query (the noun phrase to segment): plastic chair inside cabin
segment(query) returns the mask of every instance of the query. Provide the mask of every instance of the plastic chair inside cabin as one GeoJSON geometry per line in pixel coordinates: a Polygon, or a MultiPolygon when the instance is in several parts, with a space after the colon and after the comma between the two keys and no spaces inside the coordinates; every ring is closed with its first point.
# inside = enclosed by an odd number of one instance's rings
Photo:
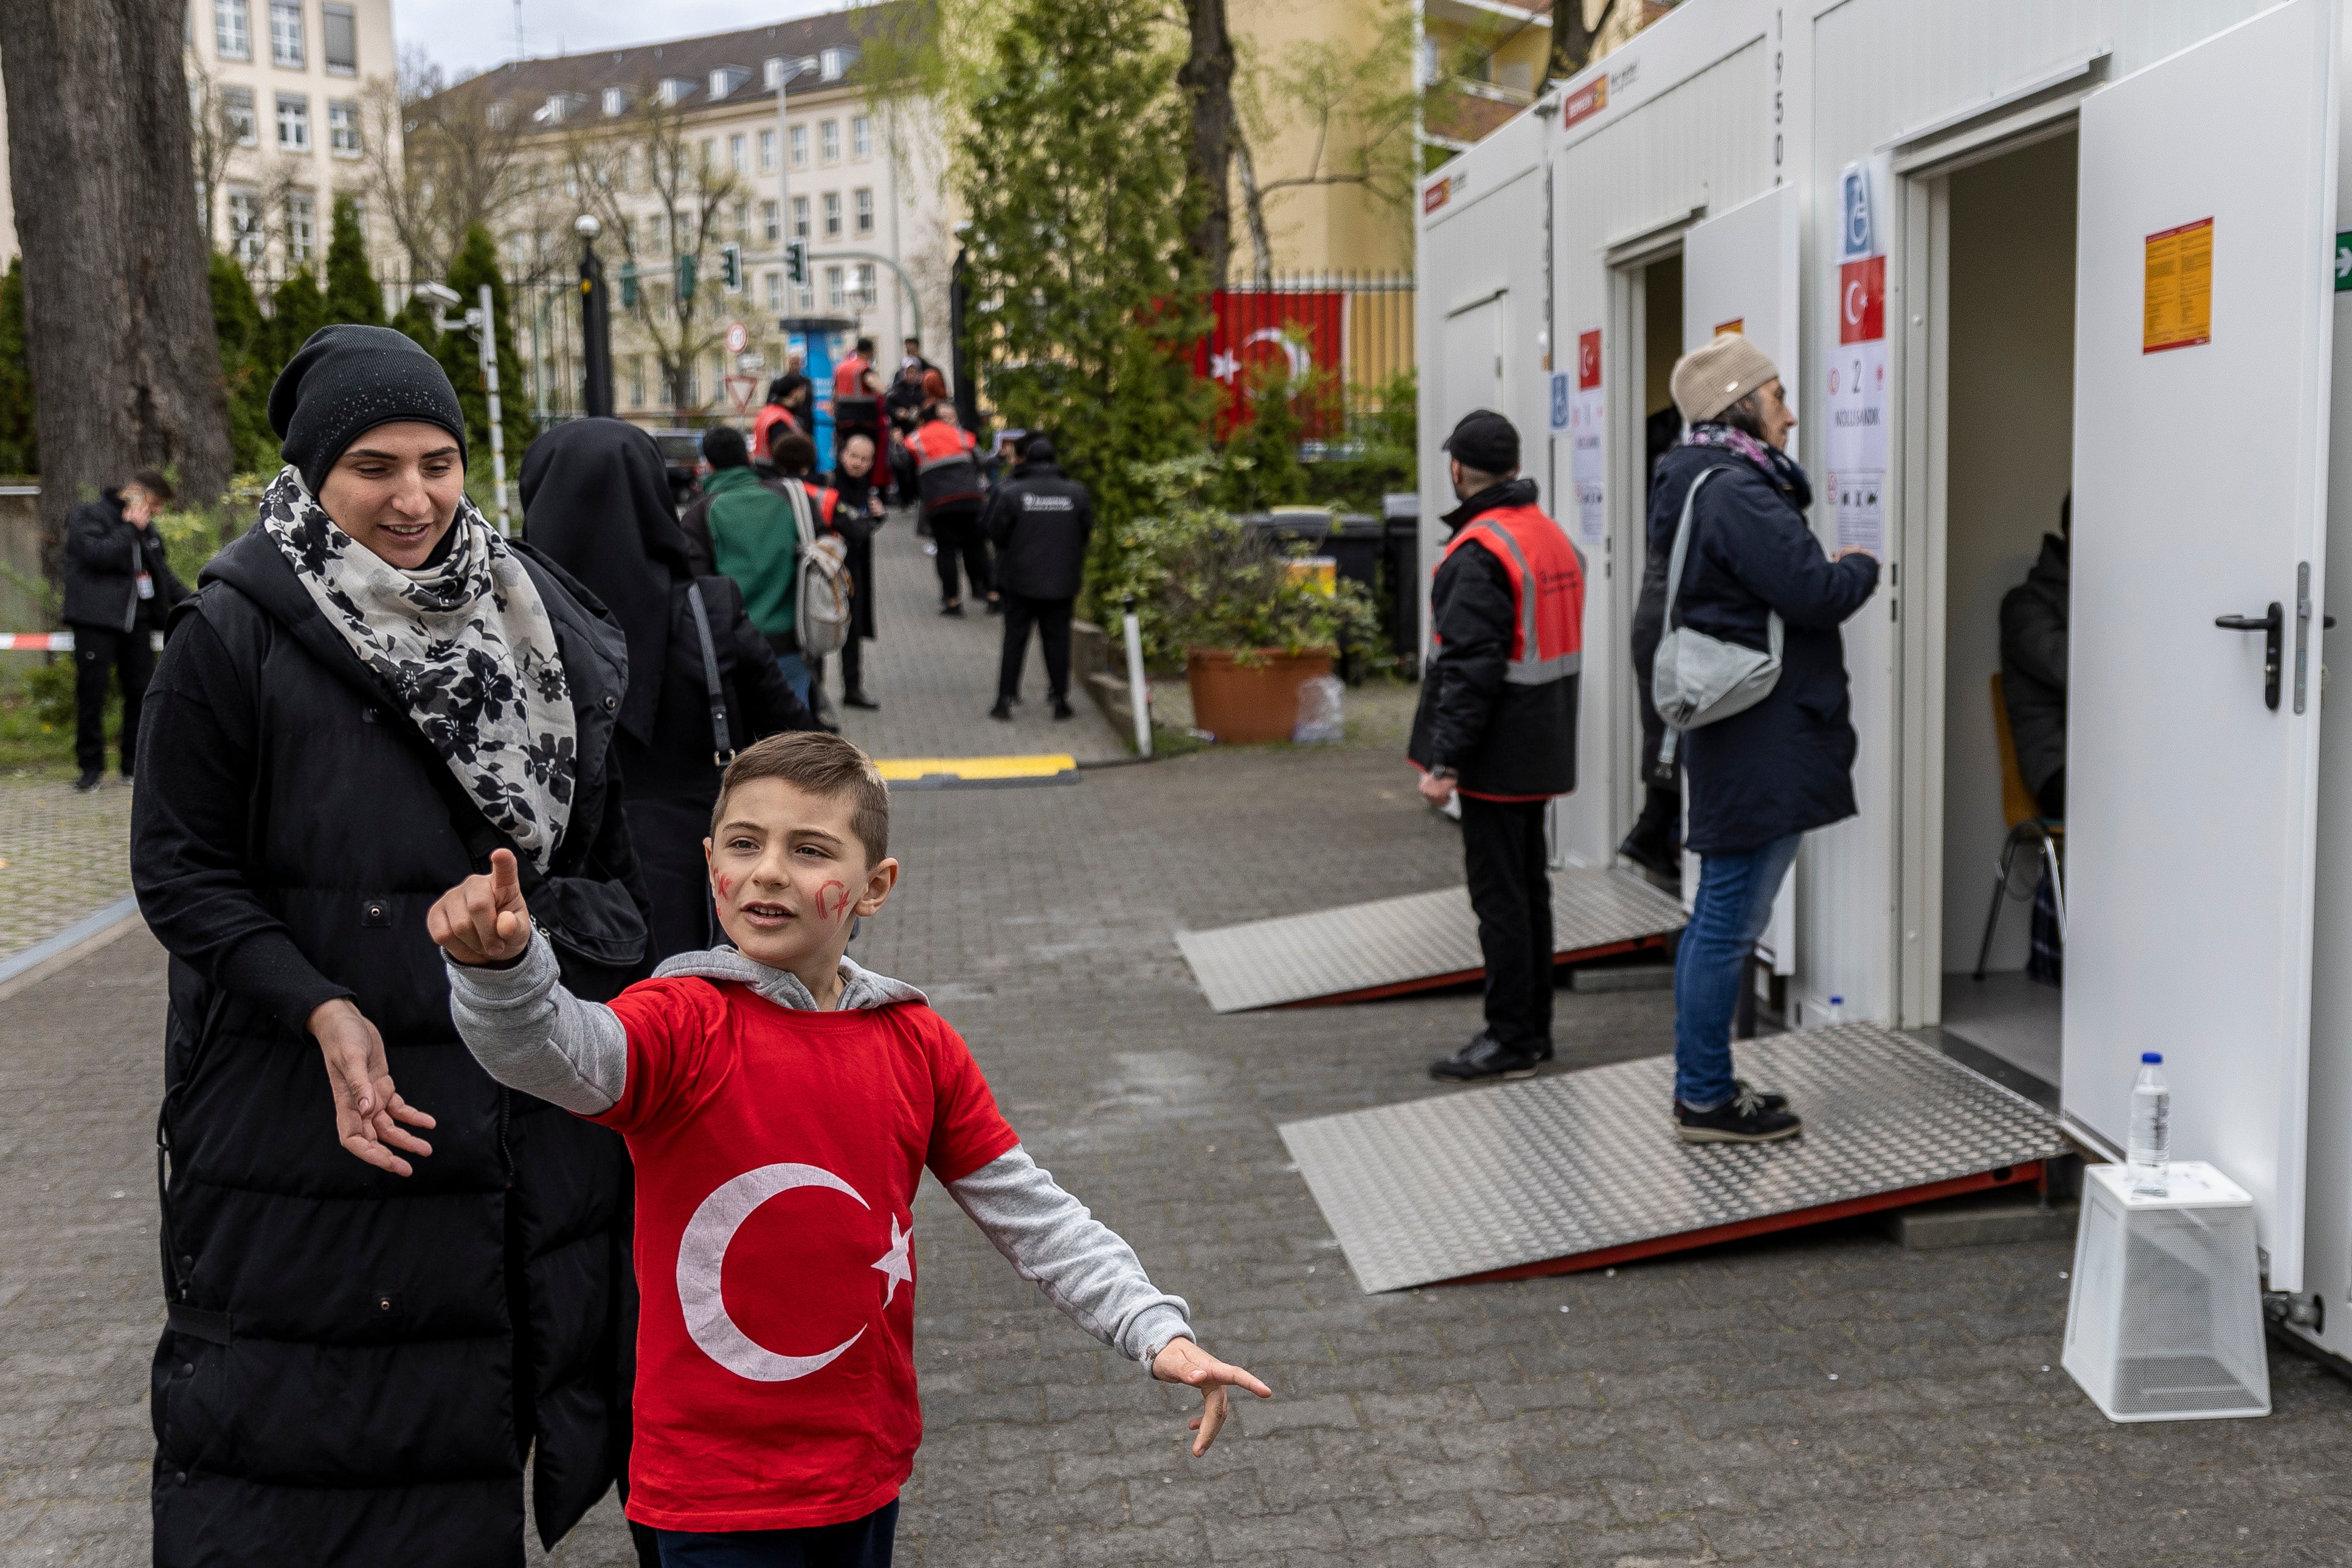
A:
{"type": "Polygon", "coordinates": [[[1990,951],[2008,893],[2014,855],[2030,840],[2034,841],[2052,881],[2062,939],[2066,930],[2066,908],[2061,852],[2065,831],[2063,820],[2044,817],[2021,775],[2000,674],[1994,672],[1990,680],[1994,728],[2001,774],[2003,812],[2010,830],[1998,862],[1990,904],[1973,978],[1985,979],[1990,951]]]}

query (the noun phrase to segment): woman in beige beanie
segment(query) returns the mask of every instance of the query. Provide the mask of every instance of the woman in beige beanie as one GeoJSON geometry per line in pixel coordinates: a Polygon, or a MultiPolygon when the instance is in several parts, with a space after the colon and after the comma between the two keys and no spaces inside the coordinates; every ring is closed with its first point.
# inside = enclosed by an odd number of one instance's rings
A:
{"type": "Polygon", "coordinates": [[[1734,1076],[1728,1032],[1747,964],[1803,833],[1855,814],[1850,772],[1855,750],[1839,626],[1874,593],[1878,563],[1864,550],[1826,555],[1806,520],[1812,496],[1804,470],[1783,449],[1796,423],[1775,365],[1747,338],[1727,332],[1682,359],[1672,374],[1674,398],[1691,428],[1660,460],[1649,496],[1648,559],[1636,627],[1664,627],[1668,565],[1686,497],[1701,476],[1718,470],[1697,493],[1673,622],[1748,648],[1768,649],[1772,618],[1783,622],[1781,674],[1769,695],[1755,706],[1682,736],[1689,811],[1685,847],[1701,856],[1701,879],[1676,957],[1676,1130],[1686,1142],[1760,1142],[1796,1135],[1802,1124],[1782,1096],[1760,1092],[1734,1076]]]}

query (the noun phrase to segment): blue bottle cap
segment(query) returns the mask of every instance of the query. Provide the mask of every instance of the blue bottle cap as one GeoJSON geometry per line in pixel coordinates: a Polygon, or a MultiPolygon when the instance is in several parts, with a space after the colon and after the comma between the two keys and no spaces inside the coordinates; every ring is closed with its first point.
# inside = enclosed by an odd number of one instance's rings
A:
{"type": "Polygon", "coordinates": [[[2147,1051],[2141,1054],[2140,1061],[2145,1064],[2159,1064],[2164,1061],[2160,1052],[2147,1051]]]}
{"type": "Polygon", "coordinates": [[[1835,1006],[1839,1006],[1843,1004],[1843,996],[1832,995],[1829,999],[1831,1005],[1835,1006]]]}

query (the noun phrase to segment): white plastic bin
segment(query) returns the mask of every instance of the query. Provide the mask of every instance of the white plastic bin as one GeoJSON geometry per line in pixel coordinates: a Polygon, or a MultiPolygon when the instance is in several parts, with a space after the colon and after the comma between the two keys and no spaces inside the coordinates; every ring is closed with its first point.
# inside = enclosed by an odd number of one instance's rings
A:
{"type": "Polygon", "coordinates": [[[2168,1192],[2160,1197],[2134,1194],[2121,1165],[2086,1167],[2062,1364],[2111,1420],[2121,1422],[2265,1416],[2270,1406],[2252,1204],[2250,1196],[2210,1165],[2190,1161],[2168,1166],[2168,1192]]]}

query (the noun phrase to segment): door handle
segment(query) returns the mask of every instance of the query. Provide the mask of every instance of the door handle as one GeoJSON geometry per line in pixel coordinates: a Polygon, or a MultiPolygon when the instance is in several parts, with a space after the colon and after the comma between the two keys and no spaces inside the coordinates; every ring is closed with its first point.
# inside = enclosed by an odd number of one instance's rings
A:
{"type": "Polygon", "coordinates": [[[2282,603],[2273,601],[2263,617],[2228,615],[2217,617],[2214,623],[2220,629],[2244,632],[2261,632],[2265,633],[2264,690],[2267,708],[2274,712],[2278,709],[2281,698],[2284,614],[2282,603]]]}

